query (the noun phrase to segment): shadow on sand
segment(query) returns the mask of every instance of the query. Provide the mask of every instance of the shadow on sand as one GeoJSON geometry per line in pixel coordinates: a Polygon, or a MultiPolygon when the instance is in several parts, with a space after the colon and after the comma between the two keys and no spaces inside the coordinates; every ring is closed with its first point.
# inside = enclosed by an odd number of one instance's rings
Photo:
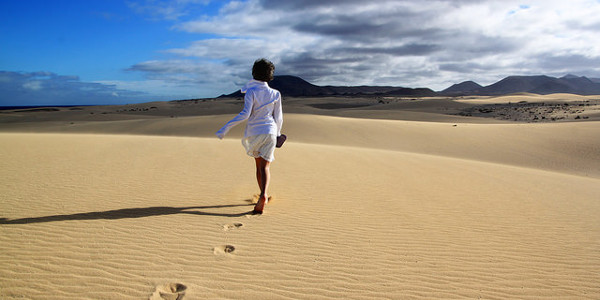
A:
{"type": "Polygon", "coordinates": [[[15,219],[0,218],[0,224],[25,224],[77,220],[96,220],[103,219],[110,220],[115,219],[138,218],[157,216],[181,214],[188,214],[206,216],[239,217],[253,214],[252,210],[240,213],[223,213],[200,211],[206,209],[217,209],[221,208],[251,206],[255,204],[250,203],[248,204],[238,204],[226,205],[204,206],[174,207],[159,207],[133,208],[94,212],[60,215],[15,219]]]}

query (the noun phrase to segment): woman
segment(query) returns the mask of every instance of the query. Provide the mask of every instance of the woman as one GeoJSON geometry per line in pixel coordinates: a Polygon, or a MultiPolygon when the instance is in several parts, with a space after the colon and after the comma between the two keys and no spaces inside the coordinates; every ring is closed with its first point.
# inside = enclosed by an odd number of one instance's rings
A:
{"type": "Polygon", "coordinates": [[[255,158],[256,166],[256,176],[260,191],[260,197],[254,208],[254,213],[262,213],[268,201],[267,189],[270,181],[270,164],[274,159],[274,153],[277,137],[281,135],[281,131],[283,120],[281,100],[280,92],[269,87],[267,83],[272,80],[275,68],[272,62],[264,58],[255,61],[252,70],[253,80],[248,83],[242,88],[241,92],[245,93],[243,110],[218,131],[216,134],[221,140],[225,136],[230,129],[243,121],[248,120],[242,142],[246,150],[247,154],[255,158]]]}

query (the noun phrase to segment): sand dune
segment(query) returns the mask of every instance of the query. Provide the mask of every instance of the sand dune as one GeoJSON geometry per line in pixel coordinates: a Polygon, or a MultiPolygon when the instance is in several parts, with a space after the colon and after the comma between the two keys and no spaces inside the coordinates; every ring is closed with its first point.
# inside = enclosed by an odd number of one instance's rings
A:
{"type": "Polygon", "coordinates": [[[600,297],[600,218],[600,139],[600,122],[572,122],[536,124],[355,119],[320,115],[287,113],[284,132],[290,136],[284,148],[277,150],[272,170],[271,201],[264,215],[251,215],[253,196],[257,191],[252,160],[244,155],[239,139],[242,128],[236,128],[227,139],[220,141],[211,135],[230,115],[76,121],[46,120],[6,126],[0,136],[0,190],[0,299],[67,299],[205,299],[596,299],[600,297]]]}
{"type": "MultiPolygon", "coordinates": [[[[544,123],[540,124],[504,123],[485,124],[406,121],[346,118],[304,114],[286,114],[285,131],[292,141],[310,144],[345,146],[411,152],[515,165],[596,177],[600,176],[600,145],[599,132],[600,122],[544,123]]],[[[233,115],[218,115],[174,118],[122,120],[106,122],[101,121],[79,122],[70,125],[62,122],[31,123],[18,127],[18,131],[39,132],[86,133],[181,136],[213,138],[215,130],[228,121],[233,115]]],[[[243,126],[238,126],[228,138],[239,140],[243,132],[243,126]]]]}

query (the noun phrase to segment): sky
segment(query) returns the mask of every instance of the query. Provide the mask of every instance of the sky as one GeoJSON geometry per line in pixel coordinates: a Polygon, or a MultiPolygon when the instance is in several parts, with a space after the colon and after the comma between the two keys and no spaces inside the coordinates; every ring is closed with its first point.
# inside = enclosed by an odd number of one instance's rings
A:
{"type": "Polygon", "coordinates": [[[559,77],[568,74],[600,78],[600,0],[403,0],[255,0],[233,1],[196,0],[20,0],[0,2],[0,106],[106,104],[119,104],[215,97],[236,91],[251,78],[251,66],[256,59],[264,57],[274,62],[277,75],[295,75],[317,85],[386,85],[440,90],[469,79],[486,86],[511,75],[546,75],[559,77]]]}

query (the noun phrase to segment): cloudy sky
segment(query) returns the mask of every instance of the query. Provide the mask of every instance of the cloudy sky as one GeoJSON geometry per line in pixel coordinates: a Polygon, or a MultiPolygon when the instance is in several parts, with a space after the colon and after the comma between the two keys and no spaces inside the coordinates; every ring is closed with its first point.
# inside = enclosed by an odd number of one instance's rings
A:
{"type": "Polygon", "coordinates": [[[600,76],[600,0],[404,0],[256,0],[234,1],[190,0],[22,0],[0,2],[0,105],[92,104],[123,103],[213,97],[234,91],[251,78],[250,68],[255,58],[266,57],[276,64],[276,75],[294,75],[318,85],[388,85],[408,87],[425,87],[441,90],[455,83],[471,79],[485,86],[510,75],[539,75],[562,76],[568,73],[591,77],[600,76]]]}

